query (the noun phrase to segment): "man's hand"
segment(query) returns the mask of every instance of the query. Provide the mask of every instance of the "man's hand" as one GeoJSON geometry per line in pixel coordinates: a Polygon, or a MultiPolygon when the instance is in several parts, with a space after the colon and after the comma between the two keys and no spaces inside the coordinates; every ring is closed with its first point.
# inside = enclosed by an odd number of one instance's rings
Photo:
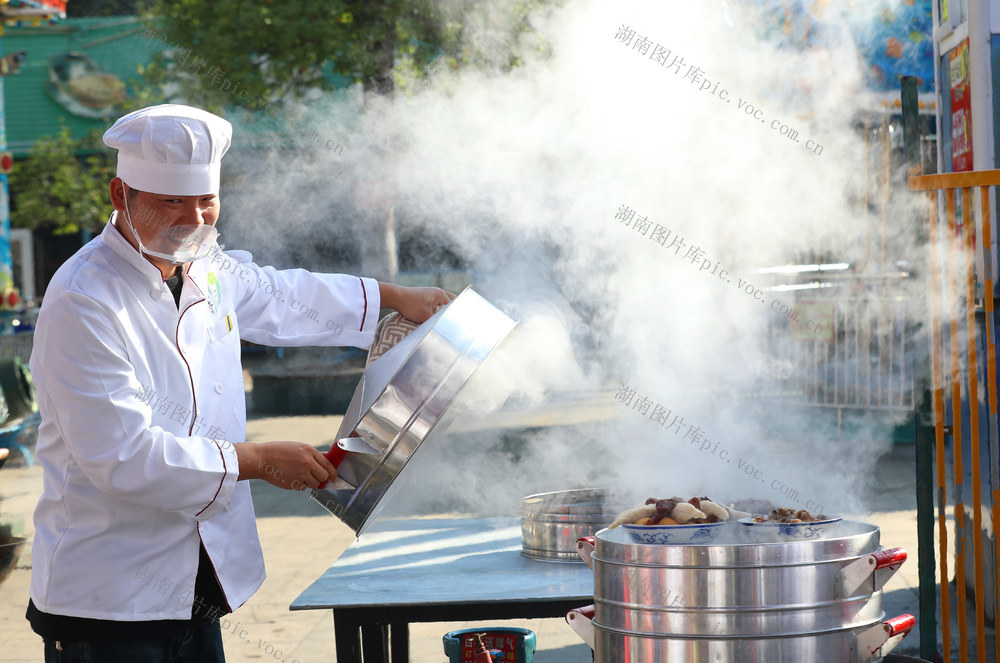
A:
{"type": "Polygon", "coordinates": [[[234,445],[239,463],[239,480],[252,479],[262,479],[280,488],[294,490],[303,490],[307,488],[316,488],[326,480],[334,481],[337,477],[336,470],[327,458],[315,448],[308,444],[289,441],[273,441],[262,443],[253,443],[247,442],[234,445]]]}
{"type": "Polygon", "coordinates": [[[457,296],[437,287],[407,287],[379,282],[379,288],[382,307],[394,309],[409,320],[418,323],[422,323],[432,316],[440,307],[446,305],[457,296]]]}

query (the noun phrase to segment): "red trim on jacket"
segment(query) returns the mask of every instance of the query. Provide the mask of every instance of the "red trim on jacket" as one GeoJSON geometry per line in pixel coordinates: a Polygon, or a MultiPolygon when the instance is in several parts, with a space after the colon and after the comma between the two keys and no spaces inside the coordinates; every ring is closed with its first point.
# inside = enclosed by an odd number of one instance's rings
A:
{"type": "Polygon", "coordinates": [[[359,329],[359,332],[363,331],[363,327],[367,316],[367,308],[368,304],[366,288],[365,288],[363,280],[359,277],[359,281],[361,282],[362,290],[364,298],[364,309],[362,317],[361,326],[359,329]]]}

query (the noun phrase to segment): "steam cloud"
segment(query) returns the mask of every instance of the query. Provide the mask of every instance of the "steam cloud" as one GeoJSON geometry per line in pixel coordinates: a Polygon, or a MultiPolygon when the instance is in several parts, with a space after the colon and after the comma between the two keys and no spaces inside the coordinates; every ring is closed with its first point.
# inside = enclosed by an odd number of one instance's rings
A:
{"type": "MultiPolygon", "coordinates": [[[[440,69],[425,81],[410,81],[391,103],[372,104],[359,122],[357,90],[315,99],[286,111],[319,136],[302,149],[275,149],[272,159],[236,164],[243,177],[225,195],[230,234],[256,250],[259,262],[342,270],[381,230],[353,209],[358,190],[394,191],[397,225],[432,238],[469,264],[478,291],[522,323],[479,374],[458,404],[466,412],[449,436],[438,435],[422,447],[402,477],[408,497],[389,506],[394,510],[462,509],[485,514],[517,513],[519,498],[532,492],[594,486],[620,488],[624,500],[698,494],[727,499],[759,497],[785,504],[774,480],[831,513],[857,511],[866,470],[891,442],[870,425],[835,443],[814,431],[809,415],[739,397],[738,388],[757,380],[770,347],[768,327],[781,318],[769,305],[774,297],[794,306],[794,292],[751,294],[778,282],[753,270],[802,260],[817,253],[875,274],[895,268],[871,259],[860,198],[864,138],[853,124],[862,87],[860,59],[835,6],[823,18],[834,26],[819,47],[797,50],[760,37],[762,16],[754,3],[577,0],[533,18],[524,65],[507,73],[440,69]],[[729,463],[613,398],[623,384],[670,410],[728,452],[729,463]],[[614,218],[622,206],[673,232],[731,274],[729,282],[656,242],[614,218]],[[533,411],[562,402],[584,403],[570,426],[534,427],[520,435],[490,425],[499,415],[533,411]],[[623,26],[684,58],[678,73],[616,36],[623,26]],[[684,77],[694,65],[715,88],[684,77]],[[771,126],[795,129],[798,142],[771,126]],[[331,138],[345,148],[338,152],[324,147],[331,138]],[[737,286],[737,278],[753,284],[750,293],[737,286]],[[744,470],[747,463],[762,471],[762,478],[744,470]]],[[[476,7],[455,6],[479,46],[502,63],[509,49],[506,4],[471,3],[476,7]]],[[[913,236],[906,208],[889,214],[889,235],[913,236]]],[[[923,300],[902,301],[904,320],[923,313],[923,300]]],[[[886,262],[919,253],[919,247],[896,245],[886,262]]],[[[870,20],[853,6],[852,23],[870,20]]],[[[843,287],[837,297],[858,296],[843,287]]]]}

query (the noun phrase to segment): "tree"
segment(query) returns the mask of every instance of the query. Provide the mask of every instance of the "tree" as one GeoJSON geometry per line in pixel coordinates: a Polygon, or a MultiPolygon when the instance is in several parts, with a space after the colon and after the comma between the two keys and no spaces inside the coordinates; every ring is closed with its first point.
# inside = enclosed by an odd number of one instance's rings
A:
{"type": "Polygon", "coordinates": [[[33,147],[27,158],[9,175],[12,201],[11,222],[12,227],[49,230],[57,234],[79,233],[82,228],[97,233],[106,222],[108,182],[115,176],[112,159],[107,150],[101,146],[99,132],[94,132],[80,140],[73,140],[68,127],[63,126],[57,136],[40,138],[33,147]]]}
{"type": "Polygon", "coordinates": [[[397,64],[405,62],[408,75],[423,76],[436,60],[450,67],[476,65],[505,70],[518,65],[521,59],[516,50],[502,46],[518,42],[518,37],[529,30],[528,15],[535,8],[546,3],[541,0],[513,0],[503,9],[485,8],[473,0],[446,4],[433,0],[318,0],[310,2],[219,0],[209,3],[198,0],[157,0],[148,18],[153,29],[165,40],[204,62],[199,68],[162,59],[152,75],[179,86],[183,96],[195,104],[210,108],[237,105],[254,111],[287,98],[297,98],[314,89],[326,90],[361,82],[366,93],[392,94],[397,64]],[[473,12],[477,15],[476,25],[497,37],[486,48],[474,46],[469,38],[466,17],[473,12]]]}
{"type": "MultiPolygon", "coordinates": [[[[146,79],[177,90],[188,103],[218,112],[229,105],[257,112],[257,120],[276,114],[284,101],[298,100],[313,91],[361,84],[364,92],[362,114],[370,111],[376,98],[393,94],[399,82],[420,79],[435,67],[475,66],[502,73],[521,63],[516,48],[525,42],[519,38],[530,33],[529,12],[546,0],[512,0],[500,8],[469,0],[444,3],[434,0],[318,0],[310,2],[219,0],[209,3],[198,0],[157,0],[148,21],[155,36],[171,45],[171,59],[160,58],[149,67],[146,79]],[[494,38],[477,48],[466,26],[475,25],[476,35],[489,34],[494,38]]],[[[378,278],[394,280],[396,269],[395,223],[392,209],[371,204],[368,209],[357,209],[362,272],[378,278]]],[[[391,174],[368,171],[366,177],[379,188],[391,180],[391,174]]]]}

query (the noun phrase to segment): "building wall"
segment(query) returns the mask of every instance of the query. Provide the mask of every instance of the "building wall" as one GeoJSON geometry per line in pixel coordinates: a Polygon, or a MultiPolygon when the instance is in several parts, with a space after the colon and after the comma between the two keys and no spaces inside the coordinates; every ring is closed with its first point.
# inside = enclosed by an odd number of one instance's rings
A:
{"type": "Polygon", "coordinates": [[[158,42],[143,38],[142,27],[137,17],[114,17],[97,19],[70,19],[37,28],[8,28],[0,41],[4,54],[25,50],[28,56],[19,73],[5,78],[6,127],[8,147],[16,158],[25,156],[39,137],[57,133],[62,125],[68,126],[74,138],[79,138],[89,131],[105,129],[115,117],[106,120],[77,117],[66,110],[46,92],[45,85],[49,78],[49,60],[52,56],[70,51],[81,52],[93,59],[105,72],[115,75],[125,83],[138,78],[138,67],[151,61],[158,42]]]}

